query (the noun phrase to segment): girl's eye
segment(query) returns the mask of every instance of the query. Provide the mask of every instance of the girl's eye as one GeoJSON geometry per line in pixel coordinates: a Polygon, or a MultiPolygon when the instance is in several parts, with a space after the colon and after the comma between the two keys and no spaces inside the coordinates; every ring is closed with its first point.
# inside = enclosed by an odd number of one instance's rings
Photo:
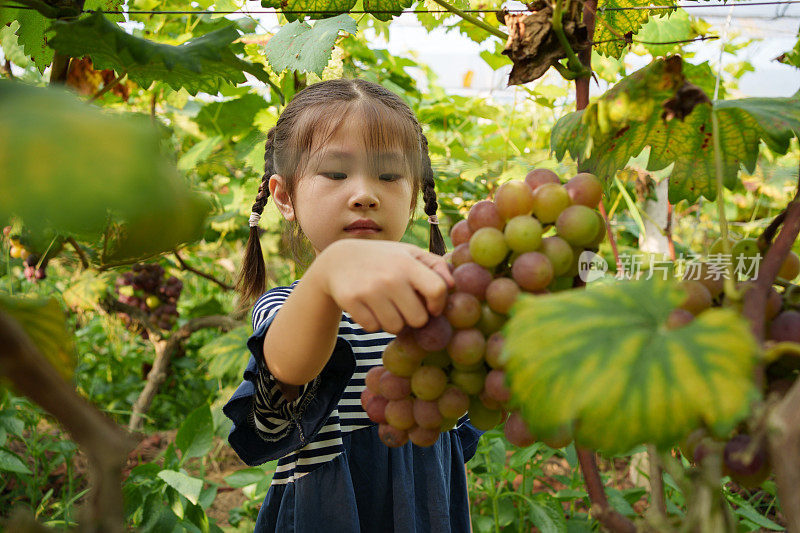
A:
{"type": "Polygon", "coordinates": [[[401,175],[397,174],[382,174],[379,178],[383,181],[395,181],[401,178],[401,175]]]}
{"type": "Polygon", "coordinates": [[[347,175],[343,173],[329,172],[324,172],[326,173],[322,173],[322,175],[335,180],[340,180],[345,179],[347,175]]]}

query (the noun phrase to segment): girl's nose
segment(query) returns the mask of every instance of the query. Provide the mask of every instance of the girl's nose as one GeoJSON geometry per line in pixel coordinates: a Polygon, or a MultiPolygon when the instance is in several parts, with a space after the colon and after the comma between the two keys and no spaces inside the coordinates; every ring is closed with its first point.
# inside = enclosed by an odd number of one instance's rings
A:
{"type": "Polygon", "coordinates": [[[377,208],[379,205],[379,201],[378,196],[374,190],[374,184],[367,179],[363,179],[359,180],[353,180],[352,183],[356,184],[356,188],[353,191],[351,199],[351,206],[354,208],[377,208]]]}

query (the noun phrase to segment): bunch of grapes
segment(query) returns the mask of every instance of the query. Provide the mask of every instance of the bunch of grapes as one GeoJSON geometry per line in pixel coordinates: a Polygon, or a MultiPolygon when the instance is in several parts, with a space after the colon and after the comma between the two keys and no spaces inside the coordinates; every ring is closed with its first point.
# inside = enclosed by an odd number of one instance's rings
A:
{"type": "Polygon", "coordinates": [[[12,233],[12,226],[6,226],[3,230],[4,237],[9,240],[9,254],[11,258],[18,258],[23,260],[25,278],[32,283],[46,278],[46,274],[47,258],[39,264],[41,259],[39,255],[34,253],[20,241],[20,235],[12,233]]]}
{"type": "Polygon", "coordinates": [[[422,447],[436,443],[440,432],[450,430],[465,413],[476,428],[487,431],[505,421],[505,434],[509,441],[520,446],[530,445],[534,439],[517,411],[510,414],[510,392],[506,385],[502,354],[504,339],[501,330],[515,301],[521,293],[540,294],[571,288],[578,271],[578,258],[585,249],[595,250],[605,235],[605,223],[595,208],[601,200],[603,186],[594,175],[582,172],[563,184],[555,173],[540,168],[528,173],[524,180],[506,182],[497,189],[493,200],[477,201],[466,218],[453,226],[450,234],[455,249],[446,256],[455,281],[455,289],[449,294],[444,314],[432,317],[423,328],[403,330],[385,349],[381,365],[369,370],[361,402],[370,419],[379,424],[379,436],[390,447],[400,446],[409,441],[422,447]]]}
{"type": "MultiPolygon", "coordinates": [[[[136,307],[147,313],[152,321],[162,329],[172,329],[178,316],[177,303],[183,287],[182,281],[173,276],[166,278],[164,269],[159,264],[149,264],[140,263],[133,265],[132,269],[118,278],[115,283],[118,299],[122,303],[136,307]]],[[[130,317],[123,312],[121,316],[126,323],[130,325],[130,317]]],[[[147,336],[145,331],[142,336],[147,336]]]]}
{"type": "MultiPolygon", "coordinates": [[[[700,428],[691,433],[681,445],[682,452],[697,465],[701,463],[715,444],[721,447],[722,472],[741,486],[755,488],[768,478],[771,470],[766,442],[764,435],[753,434],[742,428],[727,439],[719,440],[712,437],[706,429],[700,428]]],[[[723,253],[721,240],[717,240],[709,250],[709,261],[697,264],[697,268],[687,270],[681,283],[688,295],[677,309],[673,310],[668,320],[667,327],[676,328],[691,323],[696,317],[712,307],[726,307],[741,313],[744,294],[753,288],[756,276],[752,279],[736,280],[735,284],[739,298],[727,298],[724,291],[724,265],[716,264],[713,259],[715,255],[723,253]]],[[[767,298],[765,313],[767,347],[783,342],[800,343],[800,286],[784,283],[770,288],[767,298]]],[[[797,378],[800,367],[800,357],[791,349],[770,361],[766,368],[766,392],[785,393],[797,378]]],[[[752,259],[758,262],[762,253],[755,238],[730,241],[732,264],[740,264],[741,260],[752,259]]],[[[778,277],[790,282],[800,274],[800,257],[791,251],[779,270],[778,277]]]]}

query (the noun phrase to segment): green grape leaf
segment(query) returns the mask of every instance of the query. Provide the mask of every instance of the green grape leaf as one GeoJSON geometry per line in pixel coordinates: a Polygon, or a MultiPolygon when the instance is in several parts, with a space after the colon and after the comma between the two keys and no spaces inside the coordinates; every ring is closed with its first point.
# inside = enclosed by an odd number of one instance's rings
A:
{"type": "Polygon", "coordinates": [[[120,224],[107,248],[108,257],[122,257],[129,251],[142,255],[158,253],[196,239],[202,234],[209,205],[203,198],[193,192],[160,150],[158,134],[148,117],[137,117],[109,114],[79,100],[67,90],[50,88],[37,88],[0,80],[0,158],[0,220],[7,220],[13,213],[23,219],[25,227],[33,233],[45,233],[53,229],[92,240],[104,235],[110,213],[120,224]]]}
{"type": "Polygon", "coordinates": [[[349,14],[343,14],[335,17],[318,21],[312,26],[302,21],[295,21],[285,25],[269,40],[265,46],[266,57],[274,72],[279,74],[288,68],[293,71],[312,72],[320,76],[330,59],[340,29],[354,35],[358,32],[356,22],[349,14]]]}
{"type": "Polygon", "coordinates": [[[598,4],[596,25],[593,40],[599,44],[593,49],[602,55],[617,58],[621,57],[627,46],[624,38],[628,33],[636,34],[652,15],[663,15],[666,11],[660,10],[641,9],[653,5],[676,6],[675,0],[671,0],[654,2],[653,0],[601,0],[598,4]]]}
{"type": "Polygon", "coordinates": [[[261,466],[242,469],[235,472],[225,477],[225,482],[230,486],[236,488],[241,488],[261,482],[272,478],[275,467],[275,463],[267,463],[261,466]]]}
{"type": "Polygon", "coordinates": [[[258,94],[248,93],[238,98],[222,102],[212,102],[205,105],[201,108],[194,120],[204,130],[227,137],[244,134],[251,130],[254,118],[259,111],[268,107],[268,103],[258,94]]]}
{"type": "Polygon", "coordinates": [[[665,324],[670,313],[686,296],[676,283],[656,279],[618,282],[545,296],[527,297],[516,304],[506,328],[506,368],[513,397],[534,435],[546,438],[572,426],[575,443],[610,454],[623,453],[644,442],[666,450],[703,423],[722,436],[746,416],[751,402],[759,396],[751,377],[759,349],[746,321],[730,309],[708,309],[687,326],[669,330],[665,324]]]}
{"type": "Polygon", "coordinates": [[[182,472],[166,469],[161,471],[157,474],[159,478],[163,480],[168,485],[174,489],[180,494],[185,497],[193,504],[197,505],[203,486],[203,480],[198,478],[192,477],[182,472]]]}
{"type": "Polygon", "coordinates": [[[245,346],[247,339],[252,332],[250,326],[242,326],[215,338],[200,349],[197,354],[208,363],[208,374],[216,379],[226,378],[233,378],[241,370],[242,358],[242,346],[245,346]]]}
{"type": "Polygon", "coordinates": [[[208,405],[202,405],[187,415],[177,432],[175,439],[176,446],[182,451],[182,462],[191,457],[201,457],[208,453],[213,445],[213,438],[214,430],[212,417],[210,409],[208,405]]]}
{"type": "Polygon", "coordinates": [[[0,25],[0,45],[7,59],[13,63],[25,69],[31,62],[25,54],[21,46],[18,42],[18,38],[16,34],[20,26],[18,20],[13,20],[8,27],[0,25]]]}
{"type": "MultiPolygon", "coordinates": [[[[692,203],[701,196],[713,201],[716,197],[714,150],[712,141],[711,104],[703,90],[689,83],[679,67],[680,61],[676,55],[664,60],[660,59],[625,78],[582,111],[571,113],[561,118],[552,130],[551,145],[559,161],[568,151],[574,159],[580,158],[585,170],[609,180],[633,158],[650,147],[646,170],[661,170],[674,163],[669,179],[669,199],[673,204],[685,199],[692,203]],[[664,120],[662,113],[676,111],[689,113],[682,119],[664,120]]],[[[783,155],[788,149],[790,139],[800,131],[800,96],[785,98],[750,98],[716,102],[723,164],[723,184],[730,189],[734,189],[741,166],[753,173],[761,140],[772,150],[783,155]]],[[[690,74],[704,80],[704,69],[693,69],[690,74]]]]}
{"type": "Polygon", "coordinates": [[[356,0],[261,0],[262,7],[280,10],[289,22],[301,21],[307,17],[311,19],[323,19],[331,17],[338,18],[340,15],[348,13],[356,4],[356,0]],[[316,11],[316,13],[304,13],[305,10],[312,11],[316,11]]]}
{"type": "Polygon", "coordinates": [[[58,302],[54,299],[35,299],[14,297],[0,294],[0,311],[8,315],[18,323],[42,354],[65,379],[71,379],[74,371],[76,362],[73,336],[68,328],[65,315],[58,302]]]}
{"type": "Polygon", "coordinates": [[[95,13],[76,21],[54,21],[55,34],[48,42],[55,50],[73,57],[90,56],[96,69],[112,69],[118,73],[126,72],[130,79],[145,89],[158,80],[163,81],[175,90],[184,88],[194,96],[200,91],[216,95],[225,83],[239,84],[247,81],[243,72],[248,72],[265,83],[269,82],[268,73],[261,67],[238,58],[231,49],[231,43],[240,36],[234,25],[216,30],[178,46],[157,43],[131,35],[99,13],[95,13]]]}
{"type": "Polygon", "coordinates": [[[23,49],[24,53],[31,58],[40,73],[44,73],[45,68],[51,64],[54,54],[53,49],[49,47],[45,38],[45,33],[51,22],[40,13],[32,9],[21,9],[6,7],[0,7],[0,28],[16,20],[19,26],[16,32],[19,44],[23,49]]]}
{"type": "Polygon", "coordinates": [[[636,41],[641,42],[645,49],[655,56],[665,56],[669,54],[679,52],[683,44],[670,44],[664,45],[652,43],[661,43],[687,40],[695,37],[689,17],[685,10],[681,9],[672,14],[664,14],[652,17],[644,24],[636,35],[636,41]]]}

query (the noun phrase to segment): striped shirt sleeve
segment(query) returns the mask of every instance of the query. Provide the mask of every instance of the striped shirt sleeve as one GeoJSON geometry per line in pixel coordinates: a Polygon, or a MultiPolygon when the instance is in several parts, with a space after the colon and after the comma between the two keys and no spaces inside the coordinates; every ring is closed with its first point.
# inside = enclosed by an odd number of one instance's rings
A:
{"type": "Polygon", "coordinates": [[[263,338],[275,315],[291,292],[291,288],[276,288],[263,295],[255,304],[253,314],[253,322],[254,336],[260,337],[262,349],[256,356],[258,371],[255,382],[255,392],[251,422],[260,438],[266,441],[276,441],[286,436],[293,426],[299,427],[299,422],[308,404],[313,398],[319,384],[319,376],[310,382],[299,387],[282,385],[277,381],[267,368],[263,352],[263,338]]]}

